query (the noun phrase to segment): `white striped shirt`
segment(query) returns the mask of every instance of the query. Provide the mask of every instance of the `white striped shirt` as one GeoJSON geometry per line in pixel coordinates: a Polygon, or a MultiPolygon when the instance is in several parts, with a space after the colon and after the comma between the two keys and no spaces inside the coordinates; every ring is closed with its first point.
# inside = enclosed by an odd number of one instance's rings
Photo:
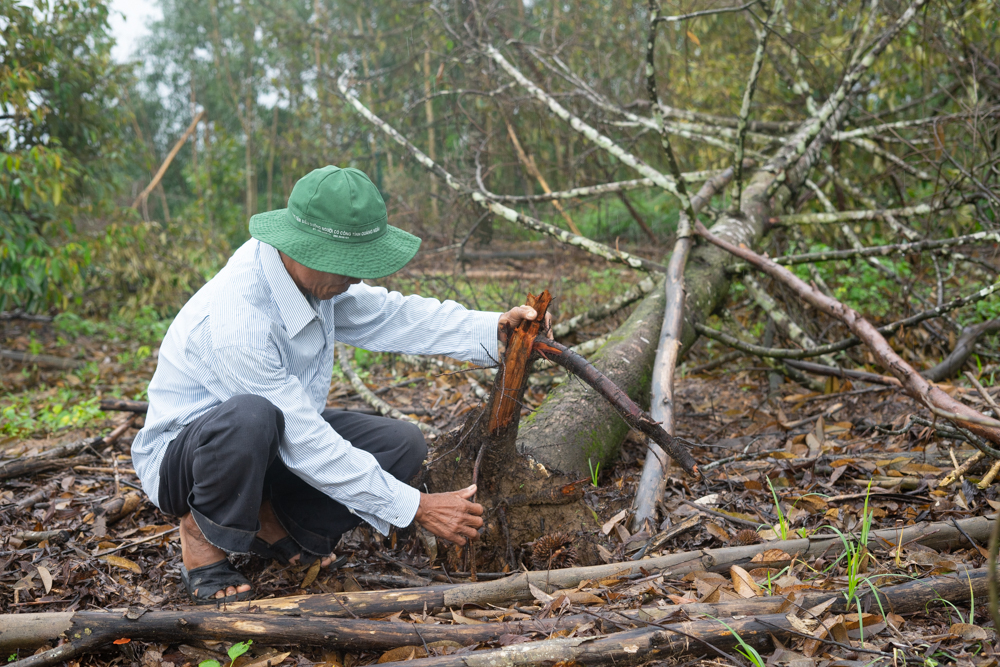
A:
{"type": "Polygon", "coordinates": [[[360,283],[327,302],[307,298],[297,289],[274,248],[253,238],[235,252],[225,267],[190,299],[172,323],[160,347],[157,368],[148,389],[150,407],[143,428],[136,437],[130,453],[145,492],[158,506],[159,468],[168,445],[186,425],[234,395],[253,394],[266,398],[284,413],[285,431],[278,453],[285,465],[308,483],[351,509],[381,532],[411,524],[419,503],[419,492],[382,470],[374,457],[342,438],[321,418],[332,381],[334,339],[369,350],[418,354],[441,354],[486,365],[497,356],[497,325],[500,313],[470,311],[455,302],[400,294],[360,283]]]}

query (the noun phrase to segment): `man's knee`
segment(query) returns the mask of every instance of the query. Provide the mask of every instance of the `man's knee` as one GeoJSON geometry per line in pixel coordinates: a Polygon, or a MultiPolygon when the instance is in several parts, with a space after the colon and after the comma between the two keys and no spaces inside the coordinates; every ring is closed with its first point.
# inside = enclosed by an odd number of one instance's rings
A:
{"type": "Polygon", "coordinates": [[[422,433],[416,425],[407,422],[399,421],[397,428],[400,453],[397,463],[390,472],[398,479],[408,481],[418,473],[428,453],[428,448],[422,433]]]}
{"type": "Polygon", "coordinates": [[[256,395],[244,394],[234,396],[223,403],[220,407],[219,417],[226,423],[227,437],[240,444],[243,453],[252,453],[266,456],[269,462],[275,457],[284,431],[284,417],[282,412],[267,399],[256,395]]]}

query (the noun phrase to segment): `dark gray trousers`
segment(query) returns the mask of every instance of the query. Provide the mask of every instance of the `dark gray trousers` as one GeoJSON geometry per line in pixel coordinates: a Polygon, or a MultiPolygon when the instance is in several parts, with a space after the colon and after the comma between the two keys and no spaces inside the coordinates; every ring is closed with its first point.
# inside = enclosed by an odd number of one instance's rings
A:
{"type": "MultiPolygon", "coordinates": [[[[305,551],[321,556],[332,552],[342,534],[358,525],[362,520],[346,507],[308,484],[285,466],[277,452],[284,432],[284,414],[266,399],[249,394],[232,397],[186,426],[169,445],[160,467],[159,507],[166,513],[180,517],[190,511],[209,543],[231,553],[247,553],[260,526],[258,516],[262,501],[268,498],[281,525],[305,551]]],[[[321,416],[339,434],[355,446],[372,454],[385,471],[405,483],[417,473],[428,451],[422,433],[412,424],[388,418],[328,409],[321,416]]]]}

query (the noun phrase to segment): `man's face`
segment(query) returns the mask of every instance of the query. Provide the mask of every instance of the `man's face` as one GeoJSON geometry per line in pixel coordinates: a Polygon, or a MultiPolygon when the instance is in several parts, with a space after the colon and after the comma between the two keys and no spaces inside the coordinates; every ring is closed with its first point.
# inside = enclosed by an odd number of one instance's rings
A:
{"type": "Polygon", "coordinates": [[[323,272],[312,269],[296,262],[283,253],[280,254],[282,261],[293,281],[303,294],[312,296],[319,300],[328,300],[347,291],[350,286],[361,282],[361,279],[323,272]]]}

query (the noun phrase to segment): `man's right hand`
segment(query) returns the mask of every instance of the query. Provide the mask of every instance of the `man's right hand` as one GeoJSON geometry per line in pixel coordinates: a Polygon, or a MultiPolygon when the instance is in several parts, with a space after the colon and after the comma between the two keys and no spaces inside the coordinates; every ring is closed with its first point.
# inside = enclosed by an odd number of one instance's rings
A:
{"type": "Polygon", "coordinates": [[[484,524],[481,516],[484,512],[482,505],[470,501],[477,491],[476,484],[461,490],[445,493],[427,494],[421,493],[419,505],[414,519],[434,535],[460,545],[466,544],[467,538],[473,539],[478,535],[477,530],[484,524]]]}

